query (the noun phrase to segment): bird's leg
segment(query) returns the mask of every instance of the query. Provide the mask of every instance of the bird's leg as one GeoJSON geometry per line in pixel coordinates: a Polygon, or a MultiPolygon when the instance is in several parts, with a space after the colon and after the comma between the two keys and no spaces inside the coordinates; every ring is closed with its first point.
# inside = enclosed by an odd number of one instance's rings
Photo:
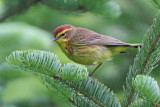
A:
{"type": "Polygon", "coordinates": [[[92,72],[92,73],[88,75],[91,77],[92,77],[92,76],[95,72],[102,64],[101,62],[92,72]]]}
{"type": "Polygon", "coordinates": [[[91,64],[84,67],[86,67],[87,68],[96,64],[91,64]]]}
{"type": "Polygon", "coordinates": [[[97,61],[95,61],[91,64],[84,67],[88,68],[89,67],[97,64],[97,61]]]}

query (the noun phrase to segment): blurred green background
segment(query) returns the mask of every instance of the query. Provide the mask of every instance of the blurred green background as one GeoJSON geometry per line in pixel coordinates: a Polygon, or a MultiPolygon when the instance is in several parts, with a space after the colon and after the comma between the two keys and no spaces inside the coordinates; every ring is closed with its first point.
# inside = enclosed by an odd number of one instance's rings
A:
{"type": "MultiPolygon", "coordinates": [[[[8,65],[5,59],[12,51],[19,50],[26,50],[33,49],[50,51],[55,53],[61,61],[63,65],[64,64],[71,61],[64,55],[56,43],[49,41],[52,39],[52,35],[55,28],[63,24],[69,24],[80,27],[84,27],[105,35],[112,36],[125,42],[134,43],[140,43],[146,31],[152,23],[152,21],[157,11],[147,0],[111,0],[113,1],[105,0],[39,0],[15,0],[11,2],[10,0],[0,0],[0,106],[7,107],[68,107],[69,105],[66,101],[66,99],[49,90],[43,85],[41,83],[37,74],[33,74],[27,73],[21,70],[15,69],[8,65]]],[[[130,66],[133,62],[137,52],[137,49],[128,50],[128,54],[118,54],[111,58],[113,60],[105,61],[104,63],[98,70],[94,76],[96,78],[114,91],[114,92],[119,98],[123,98],[123,85],[125,85],[125,78],[130,66]]],[[[157,67],[151,74],[159,83],[160,81],[159,74],[160,76],[159,67],[157,67]]],[[[87,71],[91,71],[96,67],[90,67],[87,71]]]]}

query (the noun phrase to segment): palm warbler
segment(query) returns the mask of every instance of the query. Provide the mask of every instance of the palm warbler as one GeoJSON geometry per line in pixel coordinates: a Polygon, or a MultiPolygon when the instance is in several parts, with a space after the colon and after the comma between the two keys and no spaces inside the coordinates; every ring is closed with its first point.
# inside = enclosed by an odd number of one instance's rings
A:
{"type": "Polygon", "coordinates": [[[54,36],[53,40],[57,42],[61,49],[66,55],[68,58],[77,63],[90,66],[91,65],[93,65],[98,64],[98,65],[95,69],[90,75],[91,76],[92,76],[94,72],[95,72],[105,59],[106,59],[116,54],[117,53],[121,53],[125,52],[126,49],[131,48],[135,48],[142,45],[138,44],[135,44],[125,43],[119,40],[112,37],[99,34],[91,30],[83,28],[77,27],[75,27],[71,25],[62,25],[58,27],[57,27],[54,32],[54,36]]]}

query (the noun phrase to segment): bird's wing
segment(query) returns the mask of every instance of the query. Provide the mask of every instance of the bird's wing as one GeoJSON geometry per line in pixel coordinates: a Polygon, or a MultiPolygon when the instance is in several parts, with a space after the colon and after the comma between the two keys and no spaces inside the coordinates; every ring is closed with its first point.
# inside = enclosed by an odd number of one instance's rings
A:
{"type": "Polygon", "coordinates": [[[129,43],[125,43],[119,40],[109,36],[102,35],[87,29],[84,29],[80,31],[75,32],[77,33],[75,34],[74,35],[72,39],[71,38],[71,43],[74,45],[99,45],[110,46],[123,45],[121,46],[125,45],[127,46],[131,45],[129,43]]]}

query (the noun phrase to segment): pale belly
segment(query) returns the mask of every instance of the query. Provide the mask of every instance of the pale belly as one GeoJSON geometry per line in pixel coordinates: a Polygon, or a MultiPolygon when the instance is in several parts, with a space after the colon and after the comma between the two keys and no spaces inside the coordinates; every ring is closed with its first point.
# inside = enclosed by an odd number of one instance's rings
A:
{"type": "Polygon", "coordinates": [[[91,45],[89,46],[81,46],[77,47],[75,46],[73,47],[73,51],[72,55],[68,55],[70,56],[66,55],[70,58],[69,59],[73,60],[75,62],[80,64],[89,65],[95,63],[93,64],[98,64],[102,62],[106,59],[112,56],[112,51],[106,47],[102,46],[91,45]]]}

